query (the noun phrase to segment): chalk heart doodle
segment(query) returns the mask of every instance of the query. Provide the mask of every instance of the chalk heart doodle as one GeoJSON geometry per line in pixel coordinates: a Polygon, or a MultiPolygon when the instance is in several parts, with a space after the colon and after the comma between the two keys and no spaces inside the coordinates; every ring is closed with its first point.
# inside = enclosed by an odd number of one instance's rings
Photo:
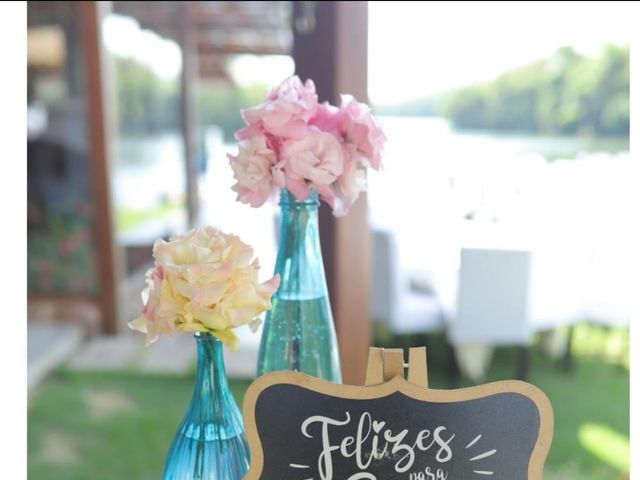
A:
{"type": "Polygon", "coordinates": [[[483,479],[500,480],[540,480],[553,429],[552,409],[547,398],[538,388],[523,382],[509,381],[456,390],[433,390],[408,383],[401,376],[377,386],[359,387],[333,384],[295,372],[276,372],[261,377],[252,384],[245,397],[244,410],[245,427],[251,450],[251,464],[246,480],[456,480],[483,479]]]}

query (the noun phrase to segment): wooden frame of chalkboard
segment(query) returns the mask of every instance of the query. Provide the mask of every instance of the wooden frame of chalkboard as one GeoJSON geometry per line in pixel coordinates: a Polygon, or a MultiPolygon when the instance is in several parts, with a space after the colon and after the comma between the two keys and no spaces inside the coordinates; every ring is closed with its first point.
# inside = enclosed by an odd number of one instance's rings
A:
{"type": "MultiPolygon", "coordinates": [[[[367,476],[360,473],[352,477],[346,476],[336,468],[334,477],[321,470],[325,467],[317,466],[318,473],[312,474],[311,462],[295,463],[300,456],[285,461],[284,465],[302,469],[284,474],[275,467],[265,472],[265,456],[295,455],[294,450],[311,437],[300,435],[300,422],[296,422],[296,411],[303,410],[303,415],[312,414],[329,404],[346,400],[367,401],[380,399],[388,408],[375,407],[379,411],[392,416],[389,400],[395,395],[394,405],[413,405],[418,416],[420,410],[437,411],[439,405],[446,409],[459,405],[472,405],[471,401],[482,399],[485,404],[493,403],[489,410],[475,407],[473,415],[481,415],[483,410],[513,427],[502,440],[506,446],[518,443],[520,432],[528,429],[531,446],[519,451],[521,473],[511,476],[509,464],[514,462],[511,454],[494,461],[494,467],[469,470],[470,475],[449,472],[437,477],[435,468],[429,475],[405,473],[399,475],[393,474],[393,478],[414,479],[444,479],[477,478],[541,480],[545,461],[553,434],[553,414],[551,405],[545,394],[535,386],[521,381],[503,381],[454,390],[426,389],[426,353],[413,356],[409,365],[421,365],[409,372],[409,382],[397,369],[405,367],[397,350],[370,356],[367,382],[371,383],[378,373],[383,383],[363,387],[333,384],[298,372],[275,372],[260,377],[250,386],[245,396],[243,408],[245,428],[251,452],[251,465],[245,480],[322,479],[334,478],[338,480],[353,478],[390,480],[389,476],[367,476]],[[519,421],[526,416],[524,411],[511,406],[513,400],[526,401],[537,419],[527,427],[519,421]],[[394,366],[387,368],[384,364],[385,358],[394,366]],[[414,360],[425,357],[423,365],[414,360]],[[296,395],[307,396],[297,400],[296,395]],[[294,430],[298,438],[293,438],[294,430]]],[[[485,463],[496,452],[495,448],[463,461],[483,460],[477,464],[485,463]]],[[[481,443],[478,431],[468,432],[472,440],[466,448],[477,442],[476,449],[481,443]]],[[[397,413],[415,423],[419,417],[405,411],[397,413]]],[[[485,436],[487,442],[495,441],[501,435],[499,428],[495,434],[485,436]]],[[[373,420],[370,424],[376,428],[386,422],[373,420]]],[[[350,409],[356,405],[370,404],[366,402],[350,402],[350,409]]],[[[432,430],[431,438],[435,439],[436,432],[432,430]]],[[[460,415],[454,412],[450,419],[460,415]]],[[[483,448],[495,446],[485,444],[483,448]]],[[[339,451],[340,445],[332,449],[339,451]]]]}

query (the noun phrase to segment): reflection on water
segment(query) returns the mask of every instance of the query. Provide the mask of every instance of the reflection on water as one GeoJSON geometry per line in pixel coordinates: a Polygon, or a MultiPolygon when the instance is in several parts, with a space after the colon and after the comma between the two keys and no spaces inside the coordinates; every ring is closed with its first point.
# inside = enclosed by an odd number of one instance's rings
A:
{"type": "MultiPolygon", "coordinates": [[[[433,210],[437,213],[444,209],[455,209],[457,215],[469,214],[493,201],[495,209],[504,207],[505,190],[514,190],[514,195],[533,181],[531,177],[549,171],[549,162],[563,159],[580,160],[572,165],[578,170],[595,160],[628,158],[629,139],[595,139],[571,137],[548,137],[499,134],[488,132],[456,132],[444,119],[411,117],[381,117],[389,142],[384,157],[384,174],[372,173],[369,178],[372,215],[382,221],[387,217],[392,222],[395,205],[401,204],[407,209],[419,202],[422,216],[433,210]]],[[[611,170],[617,169],[612,161],[611,170]]]]}

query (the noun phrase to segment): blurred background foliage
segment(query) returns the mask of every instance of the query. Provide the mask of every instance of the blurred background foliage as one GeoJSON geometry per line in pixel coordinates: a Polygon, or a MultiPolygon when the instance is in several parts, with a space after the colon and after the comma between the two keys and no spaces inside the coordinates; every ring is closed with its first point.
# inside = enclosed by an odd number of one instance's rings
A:
{"type": "MultiPolygon", "coordinates": [[[[629,134],[629,46],[606,45],[595,58],[583,56],[570,47],[561,48],[550,57],[504,73],[492,81],[476,84],[437,95],[392,105],[378,106],[375,111],[384,115],[441,116],[451,121],[456,128],[463,129],[515,131],[539,134],[606,136],[624,136],[629,134]]],[[[166,80],[155,75],[151,69],[134,59],[115,57],[119,108],[119,119],[122,131],[146,133],[179,128],[179,90],[178,79],[166,80]]],[[[241,127],[240,109],[260,103],[268,86],[257,84],[242,87],[234,85],[231,81],[199,82],[195,101],[199,125],[218,125],[222,130],[226,140],[231,140],[235,130],[241,127]]]]}
{"type": "MultiPolygon", "coordinates": [[[[179,79],[164,79],[156,75],[150,67],[133,58],[114,57],[120,131],[141,134],[180,129],[179,79]]],[[[233,132],[242,126],[240,110],[259,103],[263,99],[267,89],[267,85],[255,84],[244,87],[235,86],[231,81],[201,81],[197,84],[194,102],[196,109],[198,125],[216,125],[222,129],[226,140],[233,139],[233,132]]]]}
{"type": "Polygon", "coordinates": [[[609,136],[629,135],[629,46],[606,45],[595,58],[583,56],[570,47],[560,48],[550,57],[504,73],[492,81],[476,84],[442,94],[389,106],[383,106],[376,109],[381,114],[404,115],[442,116],[450,120],[456,128],[465,129],[516,131],[540,134],[609,136]]]}

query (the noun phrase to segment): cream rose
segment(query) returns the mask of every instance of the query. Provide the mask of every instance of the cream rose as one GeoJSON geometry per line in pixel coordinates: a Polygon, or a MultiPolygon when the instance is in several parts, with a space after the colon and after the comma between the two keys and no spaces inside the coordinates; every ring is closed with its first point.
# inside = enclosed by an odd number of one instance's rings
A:
{"type": "Polygon", "coordinates": [[[279,285],[279,277],[275,276],[265,283],[259,283],[258,276],[259,266],[252,247],[242,242],[237,236],[226,234],[212,227],[206,227],[193,230],[183,235],[175,237],[169,241],[159,240],[154,244],[153,254],[157,264],[147,273],[148,285],[143,295],[144,309],[142,315],[128,325],[133,329],[147,333],[147,344],[154,342],[161,333],[170,335],[174,332],[209,332],[233,349],[237,349],[237,338],[231,329],[247,324],[255,330],[260,322],[260,315],[271,308],[270,298],[279,285]]]}

